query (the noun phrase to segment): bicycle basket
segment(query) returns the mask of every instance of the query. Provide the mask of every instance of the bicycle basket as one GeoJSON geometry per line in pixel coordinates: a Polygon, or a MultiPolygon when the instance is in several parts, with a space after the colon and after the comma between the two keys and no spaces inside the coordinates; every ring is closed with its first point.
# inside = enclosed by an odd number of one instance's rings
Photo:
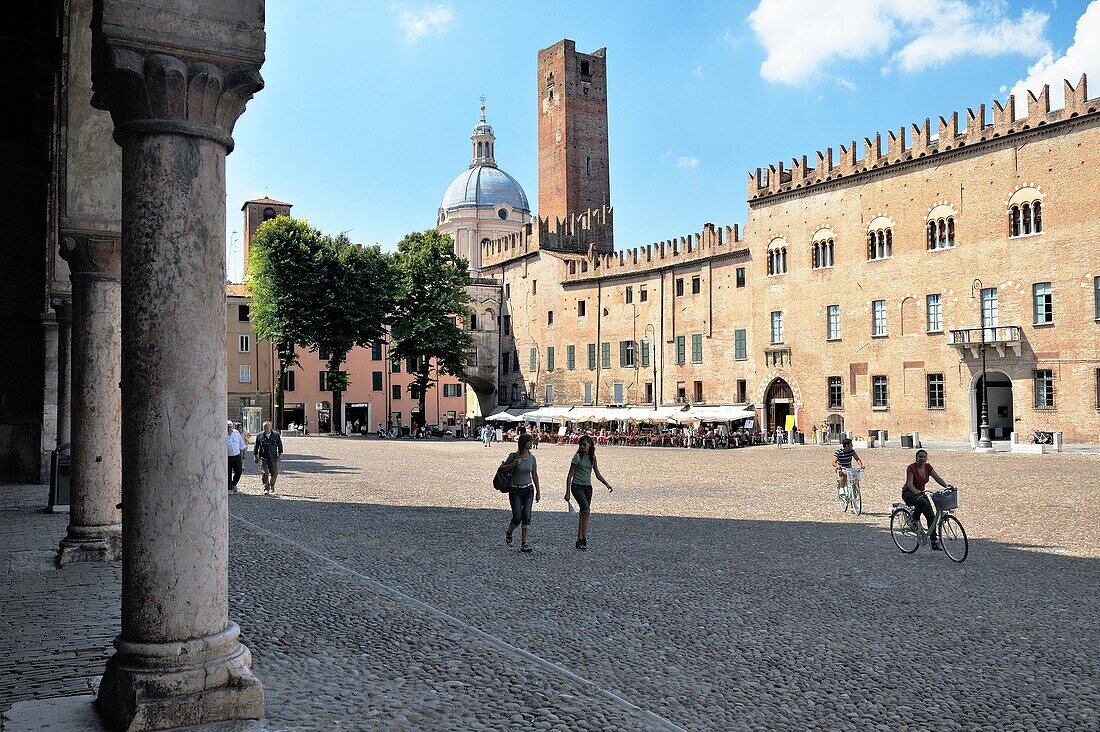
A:
{"type": "Polygon", "coordinates": [[[850,480],[857,482],[861,481],[863,470],[863,468],[856,467],[852,467],[847,469],[847,475],[850,480]]]}
{"type": "Polygon", "coordinates": [[[957,488],[948,488],[933,493],[933,500],[937,508],[944,510],[954,510],[958,508],[957,492],[957,488]]]}

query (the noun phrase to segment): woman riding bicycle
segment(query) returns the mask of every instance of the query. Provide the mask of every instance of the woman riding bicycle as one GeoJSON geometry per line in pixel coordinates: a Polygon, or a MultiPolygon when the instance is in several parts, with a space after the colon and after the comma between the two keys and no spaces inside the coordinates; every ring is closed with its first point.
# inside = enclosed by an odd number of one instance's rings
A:
{"type": "Polygon", "coordinates": [[[942,550],[935,529],[935,511],[930,494],[926,492],[925,488],[930,478],[934,480],[945,489],[948,485],[927,461],[928,455],[927,450],[921,449],[916,452],[915,461],[906,468],[906,479],[902,492],[902,498],[905,504],[915,509],[914,518],[915,529],[919,524],[920,515],[924,516],[928,525],[932,550],[942,550]]]}

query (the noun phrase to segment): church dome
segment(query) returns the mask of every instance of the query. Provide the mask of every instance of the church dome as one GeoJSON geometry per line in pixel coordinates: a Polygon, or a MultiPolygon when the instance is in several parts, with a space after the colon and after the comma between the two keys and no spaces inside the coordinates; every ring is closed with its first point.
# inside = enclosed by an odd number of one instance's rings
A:
{"type": "Polygon", "coordinates": [[[441,208],[446,212],[468,208],[495,207],[501,205],[507,205],[517,212],[530,213],[529,204],[523,188],[514,178],[493,165],[483,164],[473,166],[456,177],[448,187],[441,203],[441,208]]]}

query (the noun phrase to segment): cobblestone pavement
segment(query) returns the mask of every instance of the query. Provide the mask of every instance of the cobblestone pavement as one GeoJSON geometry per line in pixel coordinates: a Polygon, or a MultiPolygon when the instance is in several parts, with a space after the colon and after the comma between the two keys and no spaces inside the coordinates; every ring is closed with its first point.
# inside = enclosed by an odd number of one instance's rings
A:
{"type": "MultiPolygon", "coordinates": [[[[825,448],[756,448],[723,452],[601,447],[601,469],[617,488],[613,496],[598,488],[587,554],[572,549],[575,522],[561,497],[570,448],[545,446],[537,452],[544,492],[534,516],[532,557],[504,546],[505,500],[487,480],[507,449],[467,443],[290,438],[277,499],[262,497],[255,469],[242,480],[243,493],[231,498],[231,604],[266,690],[272,729],[899,729],[1097,729],[1100,725],[1100,632],[1100,531],[1086,504],[1100,486],[1100,459],[1094,456],[932,454],[931,463],[960,489],[960,516],[971,537],[971,557],[961,566],[925,549],[903,556],[890,541],[885,518],[911,454],[897,450],[867,450],[863,517],[844,516],[834,500],[825,448]]],[[[27,615],[48,598],[24,580],[18,588],[27,615]]],[[[7,638],[0,636],[0,679],[27,661],[6,656],[7,638]]],[[[97,568],[111,593],[118,590],[109,568],[97,568]]],[[[0,711],[14,698],[0,681],[0,711]]],[[[74,593],[59,582],[53,592],[68,599],[74,593]]],[[[42,578],[70,572],[38,569],[42,578]]]]}

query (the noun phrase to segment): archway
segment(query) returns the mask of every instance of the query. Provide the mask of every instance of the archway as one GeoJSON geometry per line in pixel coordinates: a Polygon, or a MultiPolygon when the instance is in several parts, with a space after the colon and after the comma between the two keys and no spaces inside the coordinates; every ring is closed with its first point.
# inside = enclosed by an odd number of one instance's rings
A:
{"type": "Polygon", "coordinates": [[[826,419],[827,433],[826,438],[831,441],[839,440],[845,431],[844,425],[845,423],[843,415],[833,413],[828,415],[826,419]]]}
{"type": "MultiPolygon", "coordinates": [[[[986,387],[988,402],[988,417],[990,429],[989,437],[994,440],[1008,440],[1014,427],[1013,385],[1009,376],[1001,371],[987,370],[988,379],[986,387]]],[[[981,418],[982,390],[982,377],[979,372],[973,380],[971,390],[971,432],[979,432],[981,418]]]]}
{"type": "Polygon", "coordinates": [[[769,432],[774,431],[777,426],[786,429],[786,419],[788,415],[794,414],[794,402],[792,389],[786,380],[777,377],[769,386],[765,393],[764,406],[764,416],[767,421],[765,428],[769,432]]]}

